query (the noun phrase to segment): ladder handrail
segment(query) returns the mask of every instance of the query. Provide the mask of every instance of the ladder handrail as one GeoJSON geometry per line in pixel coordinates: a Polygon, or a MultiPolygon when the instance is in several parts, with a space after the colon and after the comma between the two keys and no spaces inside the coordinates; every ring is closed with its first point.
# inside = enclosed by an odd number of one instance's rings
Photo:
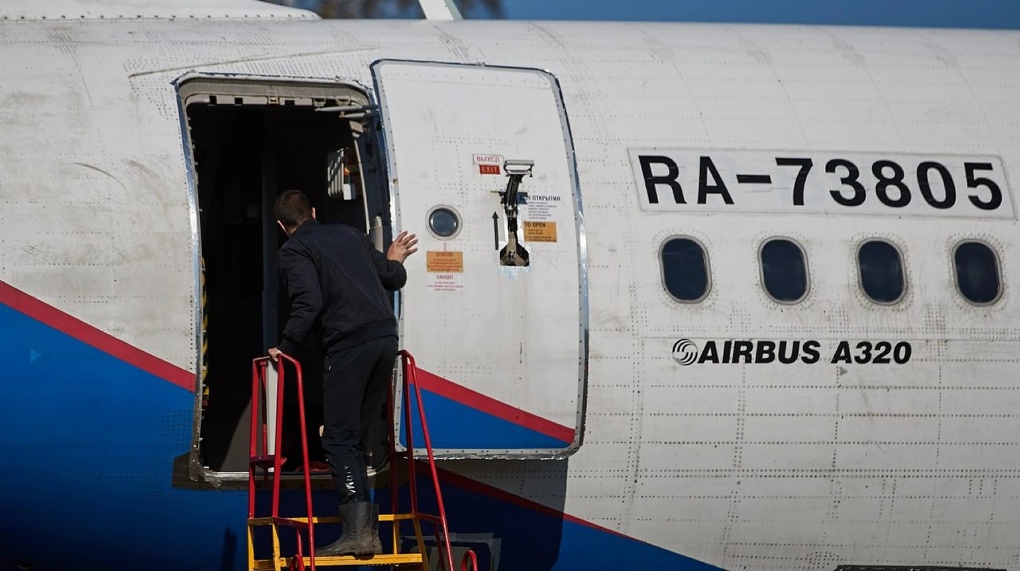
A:
{"type": "MultiPolygon", "coordinates": [[[[309,464],[302,370],[299,362],[288,354],[280,353],[278,362],[267,356],[252,359],[253,380],[251,402],[251,420],[249,471],[249,519],[254,518],[255,502],[255,457],[262,457],[268,460],[268,434],[264,435],[262,442],[262,454],[258,454],[257,445],[258,421],[262,411],[257,410],[259,403],[260,388],[267,389],[267,374],[270,363],[277,363],[278,378],[274,444],[272,490],[272,502],[271,515],[274,520],[287,519],[279,517],[279,504],[282,462],[282,443],[286,370],[285,363],[290,363],[295,370],[301,441],[303,457],[303,471],[307,518],[304,524],[296,520],[282,522],[299,529],[305,529],[308,534],[309,554],[311,571],[315,570],[313,513],[309,464]]],[[[300,554],[302,542],[298,536],[298,549],[300,554]]],[[[268,473],[264,473],[264,478],[268,477],[268,473]]]]}
{"type": "Polygon", "coordinates": [[[413,385],[418,406],[417,410],[422,426],[422,432],[437,503],[439,524],[442,530],[442,545],[436,547],[441,547],[449,571],[454,571],[454,564],[448,530],[445,508],[440,487],[438,473],[435,462],[434,454],[429,434],[420,386],[417,381],[417,368],[415,360],[411,353],[402,349],[399,354],[403,359],[403,375],[402,382],[406,436],[407,442],[406,451],[409,467],[409,484],[413,513],[418,514],[415,474],[414,463],[415,465],[413,442],[409,384],[413,385]]]}

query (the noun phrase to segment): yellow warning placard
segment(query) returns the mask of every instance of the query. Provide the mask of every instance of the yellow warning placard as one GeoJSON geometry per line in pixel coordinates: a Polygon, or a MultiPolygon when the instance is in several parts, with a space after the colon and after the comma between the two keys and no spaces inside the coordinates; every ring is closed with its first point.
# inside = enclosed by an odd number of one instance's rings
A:
{"type": "Polygon", "coordinates": [[[427,272],[444,273],[463,273],[463,252],[459,251],[426,251],[426,260],[427,272]]]}
{"type": "Polygon", "coordinates": [[[557,235],[556,222],[550,221],[523,221],[524,241],[529,242],[557,242],[557,235]]]}

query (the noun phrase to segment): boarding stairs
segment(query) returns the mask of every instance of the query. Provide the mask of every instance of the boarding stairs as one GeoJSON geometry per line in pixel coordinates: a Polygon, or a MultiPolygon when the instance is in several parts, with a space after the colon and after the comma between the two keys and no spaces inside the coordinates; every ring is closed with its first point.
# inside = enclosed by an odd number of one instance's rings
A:
{"type": "MultiPolygon", "coordinates": [[[[422,524],[431,524],[435,530],[438,570],[455,571],[445,511],[433,452],[427,426],[414,358],[406,351],[401,351],[402,375],[402,408],[407,449],[397,452],[395,443],[391,442],[389,448],[392,505],[395,513],[398,505],[398,460],[406,466],[410,501],[409,510],[403,513],[379,514],[380,524],[390,523],[392,541],[383,541],[384,553],[372,556],[314,556],[317,526],[325,523],[334,524],[341,520],[338,516],[320,517],[313,514],[311,476],[308,455],[308,445],[303,397],[297,399],[303,462],[301,468],[306,514],[300,517],[280,516],[281,469],[284,462],[281,454],[285,387],[292,371],[298,395],[304,395],[301,368],[297,360],[285,354],[273,365],[268,357],[254,359],[252,367],[252,412],[249,472],[247,536],[248,544],[248,567],[249,571],[314,570],[318,567],[363,566],[390,566],[395,569],[431,569],[422,524]],[[430,474],[438,508],[438,515],[423,514],[418,507],[417,468],[425,463],[414,459],[411,404],[412,390],[415,397],[430,474]],[[263,407],[260,397],[264,392],[266,401],[273,396],[272,382],[267,382],[270,366],[275,366],[278,376],[275,391],[275,436],[261,421],[263,407]],[[271,528],[272,558],[256,560],[255,529],[264,526],[271,528]],[[401,527],[413,527],[417,551],[400,553],[401,527]],[[271,514],[256,516],[256,493],[267,489],[271,492],[271,514]],[[296,553],[286,555],[281,552],[281,528],[294,529],[296,553]],[[268,440],[275,440],[275,448],[267,448],[268,440]]],[[[477,571],[477,557],[468,549],[460,563],[460,571],[477,571]]],[[[395,394],[391,391],[388,407],[390,426],[394,426],[395,394]]]]}

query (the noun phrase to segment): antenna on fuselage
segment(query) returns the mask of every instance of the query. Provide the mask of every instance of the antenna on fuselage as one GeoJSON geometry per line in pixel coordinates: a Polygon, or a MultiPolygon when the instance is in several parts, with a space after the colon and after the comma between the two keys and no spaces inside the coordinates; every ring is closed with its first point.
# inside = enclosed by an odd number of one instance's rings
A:
{"type": "Polygon", "coordinates": [[[419,0],[419,4],[427,20],[462,20],[463,17],[456,5],[455,0],[419,0]]]}

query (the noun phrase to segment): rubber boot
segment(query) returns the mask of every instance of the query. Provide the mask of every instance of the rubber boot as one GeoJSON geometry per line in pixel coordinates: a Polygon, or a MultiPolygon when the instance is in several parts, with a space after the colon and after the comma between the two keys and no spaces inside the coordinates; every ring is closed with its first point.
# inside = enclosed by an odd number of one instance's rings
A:
{"type": "Polygon", "coordinates": [[[367,502],[355,502],[338,506],[342,524],[342,531],[341,536],[336,542],[315,551],[315,556],[338,556],[343,555],[366,556],[382,553],[381,543],[378,533],[378,505],[367,502]]]}

